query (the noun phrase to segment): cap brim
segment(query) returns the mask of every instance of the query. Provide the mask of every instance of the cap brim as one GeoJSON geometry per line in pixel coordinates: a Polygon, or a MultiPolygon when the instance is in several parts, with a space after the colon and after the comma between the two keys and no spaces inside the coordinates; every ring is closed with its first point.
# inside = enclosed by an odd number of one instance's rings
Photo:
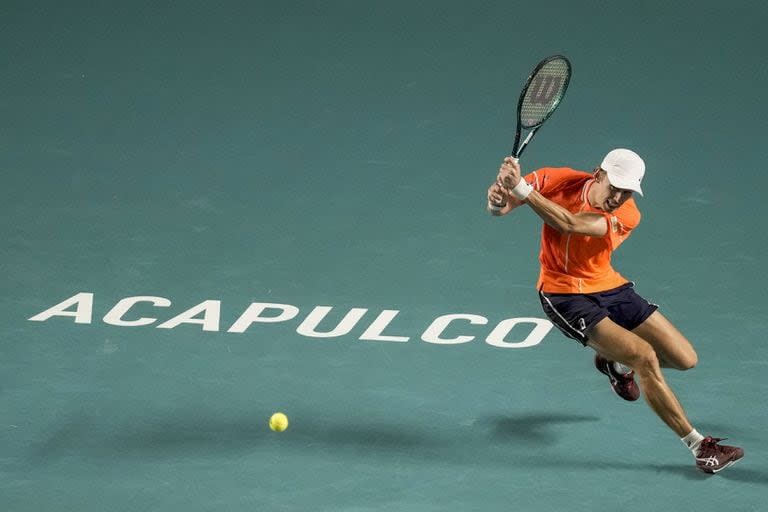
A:
{"type": "Polygon", "coordinates": [[[641,196],[643,196],[643,193],[640,184],[633,180],[615,176],[616,175],[612,176],[610,173],[606,173],[610,184],[617,188],[629,190],[636,192],[641,196]]]}

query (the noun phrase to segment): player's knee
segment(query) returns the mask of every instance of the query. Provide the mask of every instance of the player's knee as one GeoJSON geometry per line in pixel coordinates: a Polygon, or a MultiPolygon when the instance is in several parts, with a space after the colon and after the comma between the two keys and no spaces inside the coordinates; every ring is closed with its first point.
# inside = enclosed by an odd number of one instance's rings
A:
{"type": "Polygon", "coordinates": [[[691,350],[688,354],[687,353],[681,361],[680,360],[680,365],[679,369],[684,371],[689,370],[693,368],[697,365],[698,361],[698,357],[695,351],[691,350]]]}
{"type": "Polygon", "coordinates": [[[650,345],[644,344],[637,349],[633,368],[639,375],[648,374],[654,374],[660,371],[660,363],[657,355],[654,349],[650,345]]]}

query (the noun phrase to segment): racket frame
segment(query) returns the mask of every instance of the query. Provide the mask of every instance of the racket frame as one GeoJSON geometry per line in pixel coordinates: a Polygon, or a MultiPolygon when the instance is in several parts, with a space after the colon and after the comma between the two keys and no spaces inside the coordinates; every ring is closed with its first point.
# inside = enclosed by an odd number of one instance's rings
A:
{"type": "Polygon", "coordinates": [[[519,160],[520,156],[537,131],[543,124],[557,109],[564,96],[569,84],[572,72],[572,67],[568,58],[559,54],[546,57],[539,62],[527,78],[519,97],[517,109],[517,125],[513,148],[511,155],[515,160],[519,160]],[[521,145],[520,141],[522,130],[522,126],[521,113],[524,100],[533,79],[544,66],[551,61],[556,59],[563,60],[566,64],[568,71],[565,81],[562,87],[562,92],[557,102],[540,122],[533,126],[528,128],[529,132],[521,145]]]}

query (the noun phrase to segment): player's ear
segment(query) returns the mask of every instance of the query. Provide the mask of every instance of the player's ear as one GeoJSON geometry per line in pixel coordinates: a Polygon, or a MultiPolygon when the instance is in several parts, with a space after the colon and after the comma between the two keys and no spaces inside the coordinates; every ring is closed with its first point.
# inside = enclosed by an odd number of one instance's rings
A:
{"type": "Polygon", "coordinates": [[[598,168],[595,168],[593,172],[596,182],[601,183],[605,175],[605,173],[601,168],[597,167],[598,168]]]}

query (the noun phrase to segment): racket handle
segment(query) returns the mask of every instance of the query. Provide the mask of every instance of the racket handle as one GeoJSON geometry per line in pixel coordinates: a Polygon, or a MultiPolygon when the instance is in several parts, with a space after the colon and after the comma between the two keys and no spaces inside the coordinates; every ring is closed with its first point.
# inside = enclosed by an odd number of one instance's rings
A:
{"type": "Polygon", "coordinates": [[[506,203],[502,205],[501,205],[488,201],[488,209],[493,213],[499,213],[506,205],[506,203]]]}

